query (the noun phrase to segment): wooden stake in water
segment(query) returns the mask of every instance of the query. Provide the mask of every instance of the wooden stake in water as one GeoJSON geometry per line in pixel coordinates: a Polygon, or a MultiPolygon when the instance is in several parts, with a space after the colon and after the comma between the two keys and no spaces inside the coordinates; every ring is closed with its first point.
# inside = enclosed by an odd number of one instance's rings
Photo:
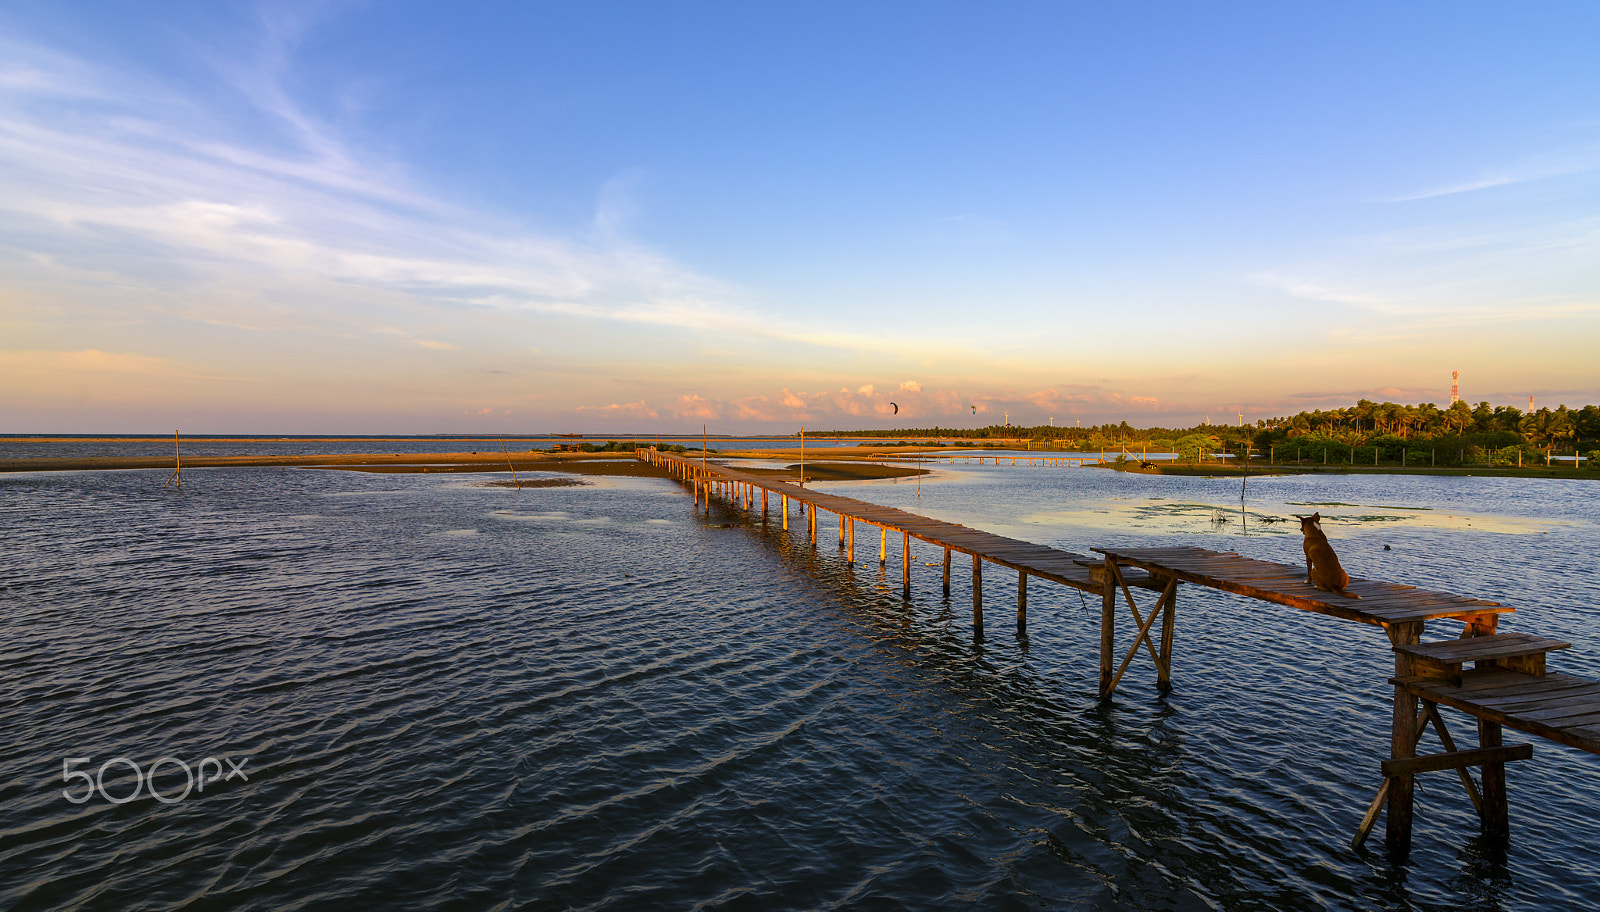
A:
{"type": "Polygon", "coordinates": [[[502,439],[500,439],[502,449],[508,461],[508,469],[510,469],[516,489],[520,490],[520,484],[510,459],[509,454],[502,439]]]}
{"type": "Polygon", "coordinates": [[[179,435],[176,429],[174,434],[175,454],[175,468],[174,472],[163,486],[164,488],[169,484],[173,485],[181,488],[181,454],[179,446],[179,435]]]}

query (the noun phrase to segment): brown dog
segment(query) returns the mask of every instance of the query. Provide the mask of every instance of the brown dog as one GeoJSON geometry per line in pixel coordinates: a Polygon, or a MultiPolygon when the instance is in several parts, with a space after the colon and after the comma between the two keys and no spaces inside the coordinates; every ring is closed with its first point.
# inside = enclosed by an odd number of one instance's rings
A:
{"type": "Polygon", "coordinates": [[[1351,599],[1360,599],[1359,595],[1348,592],[1349,575],[1342,567],[1334,550],[1320,527],[1320,511],[1309,516],[1298,516],[1304,536],[1303,548],[1305,553],[1308,573],[1307,582],[1318,589],[1335,593],[1351,599]]]}

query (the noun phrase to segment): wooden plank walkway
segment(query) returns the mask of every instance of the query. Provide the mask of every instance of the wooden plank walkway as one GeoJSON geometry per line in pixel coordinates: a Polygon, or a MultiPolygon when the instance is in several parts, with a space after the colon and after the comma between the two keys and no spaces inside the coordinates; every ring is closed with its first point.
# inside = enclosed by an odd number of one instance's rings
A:
{"type": "Polygon", "coordinates": [[[1554,672],[1540,676],[1490,667],[1462,672],[1460,683],[1439,679],[1400,679],[1399,686],[1417,698],[1452,707],[1469,715],[1600,755],[1600,682],[1554,672]]]}
{"type": "Polygon", "coordinates": [[[1307,583],[1304,565],[1288,565],[1246,558],[1232,552],[1219,552],[1190,547],[1146,549],[1090,549],[1120,564],[1138,567],[1149,573],[1248,597],[1343,619],[1378,626],[1446,618],[1479,620],[1484,616],[1515,611],[1491,601],[1385,582],[1352,578],[1346,590],[1362,597],[1357,601],[1319,590],[1307,583]]]}
{"type": "Polygon", "coordinates": [[[758,490],[764,515],[769,495],[777,494],[784,530],[789,528],[789,499],[801,504],[811,542],[816,543],[818,511],[830,511],[839,517],[839,543],[852,563],[855,558],[854,530],[857,521],[880,528],[879,562],[886,563],[888,530],[902,534],[903,590],[910,596],[911,538],[944,548],[944,592],[949,593],[951,552],[973,556],[974,633],[982,636],[982,563],[991,562],[1018,571],[1018,632],[1026,628],[1027,578],[1032,576],[1101,595],[1100,693],[1108,698],[1141,648],[1156,664],[1158,689],[1169,690],[1178,585],[1187,583],[1384,629],[1394,653],[1395,667],[1390,758],[1382,762],[1382,782],[1352,844],[1359,847],[1383,808],[1387,807],[1386,841],[1391,853],[1403,858],[1410,849],[1415,775],[1425,772],[1455,770],[1492,839],[1504,839],[1509,832],[1504,764],[1532,757],[1530,745],[1502,745],[1502,729],[1508,727],[1600,755],[1600,683],[1545,671],[1545,655],[1571,644],[1530,634],[1498,632],[1499,617],[1516,609],[1488,600],[1381,581],[1352,578],[1346,589],[1356,598],[1312,588],[1303,566],[1277,563],[1194,547],[1090,549],[1102,556],[1091,558],[801,486],[651,449],[639,456],[679,476],[694,489],[696,500],[718,494],[753,511],[758,490]],[[1458,751],[1439,707],[1452,707],[1477,720],[1479,748],[1458,751]],[[1115,663],[1118,593],[1137,629],[1118,667],[1115,663]],[[1443,620],[1461,623],[1459,637],[1423,643],[1427,623],[1443,620]],[[1431,725],[1445,751],[1419,757],[1417,747],[1431,725]],[[1134,600],[1134,587],[1161,593],[1146,615],[1134,600]],[[1467,769],[1481,769],[1482,794],[1467,769]]]}
{"type": "Polygon", "coordinates": [[[1098,563],[1081,555],[875,504],[804,488],[799,484],[742,472],[724,465],[690,459],[674,454],[654,453],[656,464],[702,474],[716,482],[743,485],[833,513],[844,521],[855,520],[1012,569],[1021,573],[1085,591],[1100,593],[1103,587],[1093,565],[1098,563]]]}
{"type": "MultiPolygon", "coordinates": [[[[1545,671],[1545,654],[1571,644],[1529,633],[1498,633],[1499,617],[1515,609],[1491,601],[1384,582],[1352,578],[1346,589],[1359,600],[1312,588],[1302,567],[1248,559],[1234,553],[1193,548],[1097,549],[1112,570],[1123,565],[1141,568],[1154,579],[1173,579],[1385,629],[1395,656],[1390,758],[1382,764],[1383,779],[1351,845],[1361,845],[1382,809],[1387,807],[1386,843],[1391,852],[1403,858],[1410,849],[1415,775],[1430,771],[1455,770],[1491,839],[1502,840],[1510,834],[1504,763],[1532,758],[1531,745],[1503,745],[1502,729],[1511,728],[1600,755],[1600,682],[1545,671]],[[1476,720],[1479,748],[1458,750],[1438,706],[1455,708],[1476,720]],[[1447,641],[1421,642],[1428,621],[1460,621],[1460,635],[1447,641]],[[1416,749],[1431,724],[1444,751],[1419,757],[1416,749]],[[1467,771],[1470,767],[1481,768],[1482,792],[1467,771]]],[[[1164,637],[1163,655],[1155,655],[1160,672],[1170,659],[1164,637]]],[[[1104,626],[1113,624],[1108,593],[1104,626]]],[[[1102,682],[1111,671],[1102,656],[1102,682]]]]}

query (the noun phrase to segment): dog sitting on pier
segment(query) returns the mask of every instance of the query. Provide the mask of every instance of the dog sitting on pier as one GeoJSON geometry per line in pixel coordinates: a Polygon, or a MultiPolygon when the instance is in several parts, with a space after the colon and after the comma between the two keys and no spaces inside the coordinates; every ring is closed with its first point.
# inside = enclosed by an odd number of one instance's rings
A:
{"type": "Polygon", "coordinates": [[[1320,511],[1308,516],[1298,516],[1304,536],[1303,546],[1307,565],[1307,583],[1321,590],[1332,592],[1351,599],[1360,599],[1359,595],[1346,591],[1350,579],[1348,574],[1342,567],[1335,552],[1320,525],[1320,511]]]}

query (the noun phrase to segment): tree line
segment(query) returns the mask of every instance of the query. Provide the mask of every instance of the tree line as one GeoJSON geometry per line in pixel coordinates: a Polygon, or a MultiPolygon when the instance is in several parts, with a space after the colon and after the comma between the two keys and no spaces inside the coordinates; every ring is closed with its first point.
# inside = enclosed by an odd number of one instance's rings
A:
{"type": "Polygon", "coordinates": [[[1202,424],[1186,428],[1134,428],[1126,422],[1083,427],[993,425],[982,428],[914,428],[827,432],[831,436],[886,436],[962,438],[972,440],[1027,440],[1033,444],[1089,450],[1176,452],[1188,456],[1219,452],[1272,454],[1280,461],[1290,458],[1322,462],[1387,463],[1450,465],[1491,463],[1518,464],[1530,459],[1545,463],[1556,456],[1600,456],[1600,406],[1541,408],[1528,413],[1514,407],[1458,401],[1443,409],[1432,403],[1413,405],[1362,400],[1347,408],[1309,411],[1238,426],[1202,424]]]}

